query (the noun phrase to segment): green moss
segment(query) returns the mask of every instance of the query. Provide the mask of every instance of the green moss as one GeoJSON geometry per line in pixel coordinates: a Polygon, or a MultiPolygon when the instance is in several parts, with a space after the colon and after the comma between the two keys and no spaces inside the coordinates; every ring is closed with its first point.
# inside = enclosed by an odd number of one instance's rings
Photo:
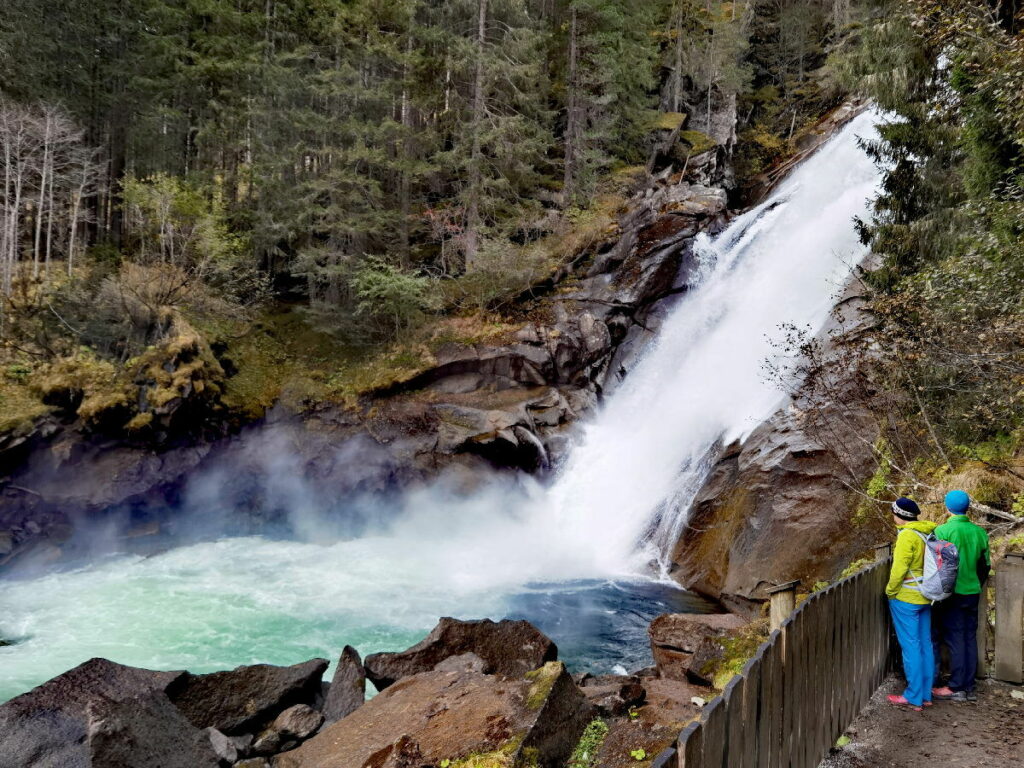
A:
{"type": "Polygon", "coordinates": [[[659,130],[674,131],[680,128],[685,122],[688,116],[684,113],[678,112],[652,112],[650,121],[653,130],[659,130]]]}
{"type": "Polygon", "coordinates": [[[568,762],[567,768],[593,768],[596,764],[597,757],[609,731],[608,725],[602,719],[596,719],[587,725],[568,762]]]}
{"type": "Polygon", "coordinates": [[[524,762],[524,758],[520,755],[517,761],[517,756],[524,737],[520,735],[509,740],[496,750],[484,753],[474,753],[459,759],[447,761],[449,768],[533,768],[529,762],[524,762]]]}
{"type": "Polygon", "coordinates": [[[727,636],[718,641],[723,653],[720,657],[710,662],[701,669],[701,674],[711,679],[714,687],[721,691],[735,675],[739,674],[749,659],[753,657],[760,645],[766,640],[770,630],[767,620],[758,620],[741,629],[734,634],[727,636]]]}
{"type": "Polygon", "coordinates": [[[555,683],[565,671],[563,662],[547,662],[544,666],[530,672],[525,676],[532,682],[526,697],[526,707],[531,710],[539,710],[546,702],[555,683]]]}
{"type": "Polygon", "coordinates": [[[859,526],[866,524],[872,517],[877,509],[872,500],[880,500],[889,493],[892,472],[890,460],[891,454],[891,449],[885,438],[880,437],[875,444],[875,451],[879,459],[878,467],[865,486],[865,493],[870,498],[861,500],[852,517],[852,522],[859,526]]]}
{"type": "Polygon", "coordinates": [[[695,130],[685,130],[680,133],[679,137],[679,141],[689,146],[689,150],[688,154],[692,156],[701,154],[710,150],[717,146],[717,142],[710,136],[702,132],[695,130]]]}
{"type": "Polygon", "coordinates": [[[0,433],[22,434],[30,431],[37,420],[52,409],[43,402],[38,394],[29,385],[20,380],[13,380],[0,375],[0,433]]]}

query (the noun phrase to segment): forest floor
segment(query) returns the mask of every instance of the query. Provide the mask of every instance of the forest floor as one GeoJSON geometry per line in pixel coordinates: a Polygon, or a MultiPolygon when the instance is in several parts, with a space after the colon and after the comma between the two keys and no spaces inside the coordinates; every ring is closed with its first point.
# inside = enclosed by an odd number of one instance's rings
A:
{"type": "Polygon", "coordinates": [[[869,768],[896,766],[900,768],[923,768],[939,764],[946,768],[973,768],[980,765],[989,768],[1019,768],[1024,762],[1024,700],[1012,697],[1012,693],[1022,688],[989,680],[979,681],[978,701],[974,703],[939,702],[920,713],[894,707],[886,701],[885,695],[902,692],[903,682],[891,677],[876,692],[866,707],[845,733],[850,740],[845,746],[835,748],[819,768],[869,768]]]}

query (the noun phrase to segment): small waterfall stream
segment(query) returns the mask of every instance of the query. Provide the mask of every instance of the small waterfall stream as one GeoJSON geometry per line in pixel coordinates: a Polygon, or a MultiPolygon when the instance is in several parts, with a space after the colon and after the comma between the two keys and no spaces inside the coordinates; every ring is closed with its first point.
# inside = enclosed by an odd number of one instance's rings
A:
{"type": "Polygon", "coordinates": [[[786,179],[768,201],[738,218],[715,240],[703,238],[697,246],[704,274],[700,288],[683,298],[667,319],[656,342],[595,419],[580,430],[578,444],[554,481],[545,488],[526,478],[512,487],[497,483],[468,498],[439,487],[407,495],[399,509],[386,509],[372,535],[322,544],[240,537],[182,547],[154,557],[116,556],[81,568],[23,581],[0,582],[0,635],[19,641],[0,650],[0,702],[95,655],[145,667],[205,671],[256,662],[294,663],[319,654],[333,659],[346,642],[365,653],[403,648],[419,639],[442,615],[529,618],[554,637],[575,669],[608,670],[646,664],[646,623],[661,611],[709,610],[702,601],[667,585],[650,568],[679,537],[689,507],[721,445],[748,434],[779,405],[782,394],[762,373],[785,324],[819,330],[852,268],[865,254],[854,232],[853,218],[866,215],[880,176],[857,142],[873,134],[876,115],[864,112],[786,179]]]}

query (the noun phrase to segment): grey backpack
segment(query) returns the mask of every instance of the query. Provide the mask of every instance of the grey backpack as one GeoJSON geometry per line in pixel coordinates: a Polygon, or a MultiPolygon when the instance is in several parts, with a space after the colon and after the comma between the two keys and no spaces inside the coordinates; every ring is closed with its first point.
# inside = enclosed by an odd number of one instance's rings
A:
{"type": "Polygon", "coordinates": [[[924,541],[924,561],[923,576],[920,578],[908,575],[906,586],[911,589],[919,590],[923,597],[933,602],[944,600],[952,595],[955,589],[959,564],[959,556],[957,548],[951,543],[937,539],[934,534],[925,534],[919,531],[912,531],[924,541]]]}

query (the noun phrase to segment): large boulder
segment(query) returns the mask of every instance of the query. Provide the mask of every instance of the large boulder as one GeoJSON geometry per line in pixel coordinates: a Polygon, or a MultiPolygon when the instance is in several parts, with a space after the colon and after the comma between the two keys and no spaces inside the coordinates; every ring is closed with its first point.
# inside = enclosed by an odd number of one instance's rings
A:
{"type": "Polygon", "coordinates": [[[105,706],[149,693],[170,691],[184,679],[185,672],[159,672],[125,666],[104,659],[94,658],[15,698],[0,706],[0,731],[3,747],[0,751],[0,768],[89,768],[89,756],[86,743],[89,721],[88,708],[91,703],[99,702],[105,706]]]}
{"type": "Polygon", "coordinates": [[[322,708],[322,712],[327,723],[332,723],[345,717],[362,705],[365,699],[366,675],[359,653],[350,646],[345,646],[341,654],[331,683],[322,708]]]}
{"type": "Polygon", "coordinates": [[[447,759],[453,763],[472,755],[481,759],[488,756],[501,765],[521,765],[528,759],[539,768],[561,768],[590,718],[593,711],[561,663],[552,662],[519,678],[501,678],[471,670],[453,671],[426,671],[400,680],[341,721],[328,726],[296,750],[277,756],[275,768],[374,768],[385,765],[402,768],[438,765],[447,759]]]}
{"type": "Polygon", "coordinates": [[[549,638],[528,622],[505,620],[496,623],[490,620],[462,621],[445,616],[424,640],[402,652],[372,654],[365,659],[366,676],[379,690],[383,690],[402,678],[432,670],[440,663],[451,657],[471,653],[483,660],[487,673],[510,678],[519,678],[527,672],[557,658],[557,647],[549,638]]]}
{"type": "Polygon", "coordinates": [[[234,670],[187,677],[170,693],[171,700],[192,724],[199,728],[215,728],[228,735],[257,731],[268,724],[285,709],[296,704],[313,704],[320,692],[322,675],[329,663],[323,659],[314,659],[303,663],[287,667],[264,665],[242,666],[234,670]]]}
{"type": "Polygon", "coordinates": [[[724,653],[722,641],[736,636],[738,632],[748,625],[747,621],[733,614],[662,614],[652,621],[648,629],[654,660],[662,678],[683,681],[687,680],[700,684],[708,684],[712,682],[710,674],[715,662],[722,658],[724,653]]]}
{"type": "Polygon", "coordinates": [[[133,698],[116,701],[100,698],[89,703],[88,710],[89,719],[87,743],[89,765],[94,768],[218,768],[220,762],[211,741],[211,734],[198,729],[188,722],[162,691],[154,691],[133,698]]]}
{"type": "Polygon", "coordinates": [[[674,576],[685,587],[722,601],[735,611],[751,601],[765,601],[770,586],[799,579],[806,586],[832,578],[848,563],[887,535],[882,524],[887,518],[876,515],[859,491],[878,466],[874,443],[879,433],[878,423],[867,406],[871,388],[858,366],[859,360],[851,359],[845,343],[863,331],[870,318],[860,311],[863,301],[848,294],[819,339],[821,351],[812,390],[803,392],[755,429],[744,442],[726,448],[692,505],[689,520],[672,553],[674,576]]]}

